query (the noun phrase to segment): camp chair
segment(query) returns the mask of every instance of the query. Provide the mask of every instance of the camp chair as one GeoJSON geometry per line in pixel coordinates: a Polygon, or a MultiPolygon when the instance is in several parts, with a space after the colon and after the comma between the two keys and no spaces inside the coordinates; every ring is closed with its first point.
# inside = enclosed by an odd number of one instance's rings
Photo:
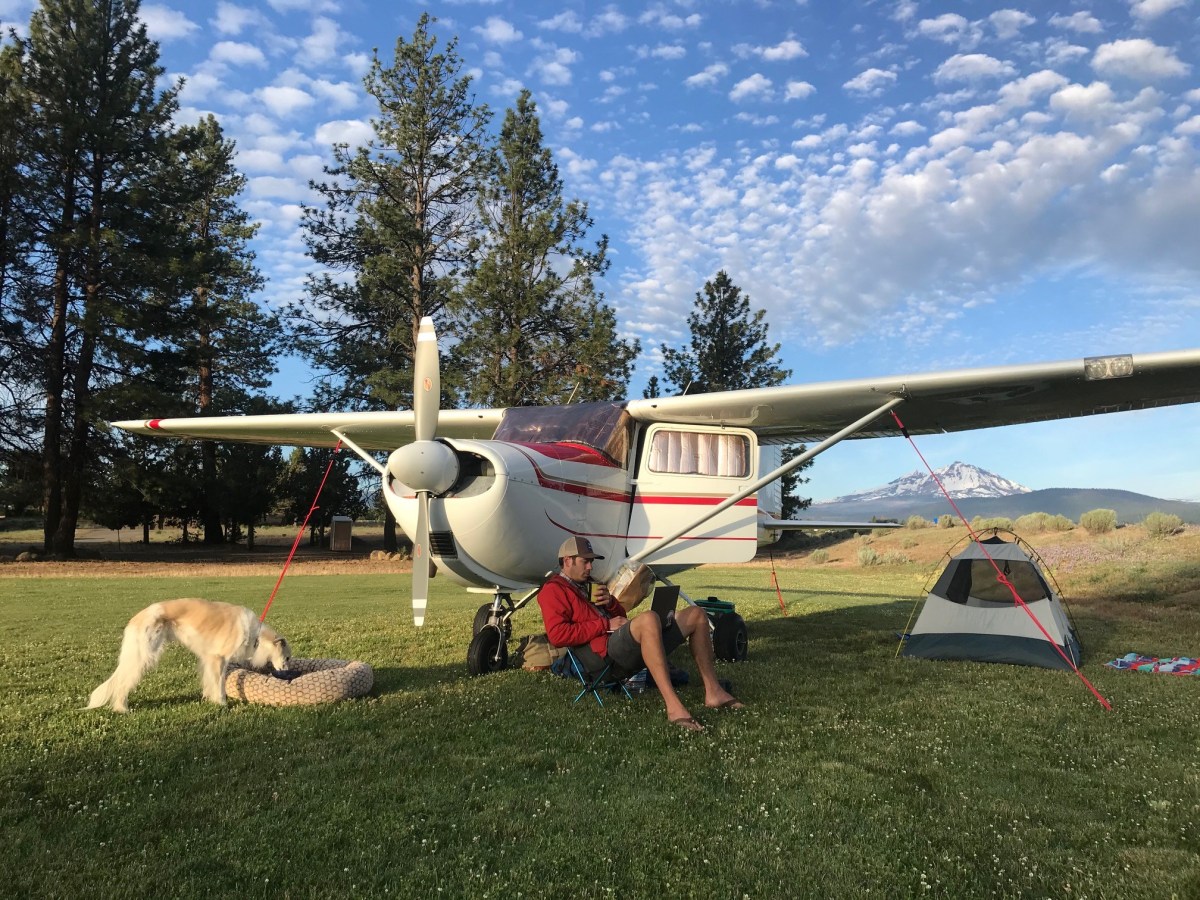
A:
{"type": "Polygon", "coordinates": [[[624,677],[620,670],[611,663],[604,660],[587,645],[583,645],[567,648],[567,657],[572,670],[583,686],[582,690],[578,693],[573,702],[577,702],[589,692],[594,696],[598,704],[603,706],[603,701],[599,693],[602,688],[619,688],[629,700],[633,698],[624,683],[624,677]]]}

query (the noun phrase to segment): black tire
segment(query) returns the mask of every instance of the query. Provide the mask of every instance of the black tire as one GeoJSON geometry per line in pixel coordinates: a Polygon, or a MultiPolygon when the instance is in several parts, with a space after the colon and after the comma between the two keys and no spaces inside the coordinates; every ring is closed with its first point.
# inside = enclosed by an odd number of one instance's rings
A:
{"type": "Polygon", "coordinates": [[[508,659],[507,643],[499,628],[490,625],[485,627],[473,639],[468,650],[467,659],[470,676],[477,676],[501,671],[507,667],[508,659]]]}
{"type": "Polygon", "coordinates": [[[746,625],[741,616],[735,613],[727,613],[718,617],[715,622],[713,636],[714,651],[717,658],[726,661],[736,662],[745,661],[748,657],[748,635],[746,625]]]}
{"type": "Polygon", "coordinates": [[[480,607],[475,615],[473,626],[473,637],[477,636],[489,623],[492,607],[492,603],[486,603],[480,607]]]}

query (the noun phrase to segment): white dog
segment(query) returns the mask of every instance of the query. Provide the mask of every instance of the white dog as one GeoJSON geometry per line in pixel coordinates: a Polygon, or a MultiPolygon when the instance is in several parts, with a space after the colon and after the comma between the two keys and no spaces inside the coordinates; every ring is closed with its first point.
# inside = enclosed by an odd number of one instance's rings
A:
{"type": "Polygon", "coordinates": [[[244,663],[253,668],[264,668],[269,662],[278,670],[286,670],[291,653],[287,640],[260,622],[253,610],[221,602],[188,598],[154,603],[134,616],[125,627],[117,667],[112,676],[90,694],[88,709],[110,704],[115,712],[127,712],[127,697],[143,677],[158,661],[165,646],[172,641],[177,641],[196,655],[200,662],[203,693],[205,699],[222,705],[226,703],[225,678],[230,663],[244,663]]]}

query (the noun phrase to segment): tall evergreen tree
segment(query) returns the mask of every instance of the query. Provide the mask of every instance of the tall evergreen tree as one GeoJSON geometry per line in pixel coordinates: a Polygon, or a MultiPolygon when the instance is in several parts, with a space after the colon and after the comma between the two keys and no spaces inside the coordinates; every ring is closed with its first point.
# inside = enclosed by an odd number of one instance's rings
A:
{"type": "Polygon", "coordinates": [[[160,194],[167,182],[155,177],[170,160],[168,132],[177,89],[159,90],[158,51],[138,17],[138,0],[44,0],[31,19],[28,38],[19,43],[24,63],[19,87],[29,106],[23,153],[25,208],[35,229],[32,267],[44,281],[28,289],[42,302],[28,326],[40,348],[43,426],[45,549],[54,556],[72,556],[81,496],[91,455],[96,389],[128,368],[130,319],[139,315],[145,292],[165,271],[160,256],[163,236],[173,234],[171,199],[160,194]]]}
{"type": "MultiPolygon", "coordinates": [[[[427,13],[420,17],[411,40],[397,39],[392,65],[386,67],[377,54],[364,81],[366,91],[378,105],[379,115],[371,121],[375,134],[368,147],[335,146],[327,180],[312,185],[326,199],[324,208],[305,207],[303,217],[306,244],[313,259],[327,270],[309,277],[305,298],[288,309],[302,347],[318,369],[330,374],[315,396],[318,404],[371,409],[411,407],[413,358],[420,318],[431,315],[444,333],[449,330],[456,277],[470,250],[478,227],[473,203],[485,157],[489,109],[472,98],[470,75],[463,75],[456,40],[450,40],[440,52],[430,28],[434,20],[427,13]]],[[[395,524],[389,512],[385,520],[385,549],[396,550],[395,524]]],[[[453,368],[443,367],[443,389],[453,384],[453,368]]]]}
{"type": "Polygon", "coordinates": [[[675,392],[700,393],[777,385],[789,377],[792,371],[780,367],[778,353],[781,345],[767,343],[768,328],[762,308],[751,315],[750,300],[732,281],[726,271],[722,270],[696,296],[695,306],[688,318],[690,341],[687,349],[662,346],[664,376],[675,392]]]}
{"type": "Polygon", "coordinates": [[[590,251],[582,244],[593,223],[585,203],[563,200],[563,186],[549,149],[544,146],[537,111],[529,91],[524,89],[506,115],[490,164],[488,181],[479,196],[479,211],[484,230],[484,250],[464,291],[467,309],[458,356],[466,374],[464,393],[468,403],[491,407],[565,402],[571,395],[577,400],[603,400],[623,395],[640,344],[617,338],[615,316],[596,293],[594,280],[608,270],[606,235],[590,251]]]}
{"type": "Polygon", "coordinates": [[[486,106],[475,103],[470,92],[470,76],[462,75],[456,40],[450,40],[440,53],[430,27],[435,20],[423,14],[410,41],[398,38],[390,67],[376,56],[363,84],[380,113],[372,122],[375,136],[367,147],[334,146],[328,180],[312,185],[326,199],[324,208],[305,207],[302,217],[306,243],[313,259],[327,270],[309,277],[305,299],[289,308],[308,356],[333,378],[319,400],[368,408],[393,408],[412,404],[412,359],[420,318],[430,315],[446,326],[456,276],[467,257],[477,226],[473,203],[485,157],[486,129],[490,114],[486,106]]]}
{"type": "MultiPolygon", "coordinates": [[[[750,299],[732,281],[726,271],[720,270],[712,280],[705,283],[703,293],[697,293],[695,306],[689,317],[690,340],[687,348],[662,347],[665,380],[674,387],[670,392],[702,393],[774,386],[782,383],[793,373],[780,365],[779,344],[769,344],[765,309],[751,313],[750,299]]],[[[811,465],[811,460],[782,478],[785,516],[790,516],[810,503],[793,495],[796,486],[808,481],[799,474],[811,465]]],[[[789,445],[783,449],[784,461],[790,460],[803,451],[803,445],[789,445]]],[[[660,384],[655,376],[652,387],[657,391],[660,384]]]]}
{"type": "MultiPolygon", "coordinates": [[[[249,389],[263,389],[275,367],[273,361],[279,328],[276,317],[264,312],[250,299],[263,283],[248,245],[258,228],[237,204],[247,180],[234,166],[235,143],[225,139],[218,121],[210,115],[194,126],[186,126],[178,132],[180,182],[185,196],[180,207],[186,254],[180,261],[180,284],[189,290],[189,303],[182,304],[184,327],[180,329],[180,349],[190,362],[194,380],[195,409],[201,416],[241,411],[237,400],[249,389]]],[[[222,542],[220,496],[235,500],[235,491],[222,489],[218,473],[218,454],[215,442],[201,442],[203,495],[199,512],[206,544],[222,542]]]]}

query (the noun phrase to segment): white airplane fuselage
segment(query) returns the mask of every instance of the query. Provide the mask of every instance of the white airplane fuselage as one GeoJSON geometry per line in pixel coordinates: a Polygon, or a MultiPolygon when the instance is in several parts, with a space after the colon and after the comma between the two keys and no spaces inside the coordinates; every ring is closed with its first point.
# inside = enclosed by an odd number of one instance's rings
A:
{"type": "MultiPolygon", "coordinates": [[[[452,488],[432,499],[430,509],[430,557],[439,572],[466,586],[510,590],[538,584],[547,571],[557,567],[556,550],[571,534],[587,537],[604,560],[596,562],[592,577],[608,581],[626,559],[640,553],[701,517],[757,478],[758,456],[755,435],[750,430],[700,426],[655,426],[639,430],[624,416],[619,426],[629,431],[621,461],[578,440],[443,440],[457,455],[460,473],[452,488]]],[[[664,575],[713,562],[743,562],[752,558],[758,546],[757,499],[751,495],[640,560],[664,575]]],[[[411,489],[385,475],[384,496],[399,525],[410,535],[415,533],[418,503],[411,489]]]]}

